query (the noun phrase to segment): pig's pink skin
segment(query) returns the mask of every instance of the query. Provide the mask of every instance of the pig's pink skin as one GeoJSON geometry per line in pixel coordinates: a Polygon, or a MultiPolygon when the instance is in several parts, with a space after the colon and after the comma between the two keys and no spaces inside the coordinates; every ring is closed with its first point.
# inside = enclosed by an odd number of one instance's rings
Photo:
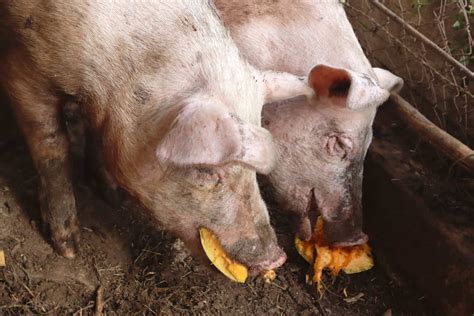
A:
{"type": "MultiPolygon", "coordinates": [[[[276,142],[279,152],[276,168],[269,174],[269,179],[275,190],[276,196],[283,209],[293,212],[299,235],[306,240],[310,237],[315,218],[319,213],[323,217],[327,240],[335,245],[350,245],[366,242],[368,237],[362,232],[362,220],[361,207],[363,161],[372,137],[371,128],[377,107],[387,98],[382,97],[368,106],[363,104],[348,104],[346,98],[332,98],[316,97],[311,100],[311,106],[305,98],[264,106],[262,122],[264,127],[270,130],[276,142]]],[[[251,63],[259,68],[290,72],[299,75],[307,74],[315,65],[322,64],[350,71],[362,78],[371,78],[375,84],[378,79],[362,50],[344,11],[343,5],[337,0],[328,1],[290,0],[267,1],[235,0],[215,0],[216,6],[242,53],[251,63]]],[[[402,80],[386,71],[379,83],[380,87],[372,86],[367,89],[385,89],[389,91],[401,88],[402,80]]],[[[367,96],[366,91],[354,91],[353,101],[357,101],[357,95],[367,96]]]]}
{"type": "MultiPolygon", "coordinates": [[[[367,239],[361,230],[361,215],[354,214],[354,209],[360,214],[361,200],[363,159],[372,136],[370,126],[376,110],[371,109],[355,112],[350,117],[346,112],[351,110],[343,108],[336,109],[334,106],[321,104],[317,107],[312,106],[304,99],[264,107],[263,125],[273,134],[278,150],[277,166],[268,177],[275,189],[277,198],[284,208],[296,213],[297,218],[308,216],[312,188],[317,209],[326,222],[341,225],[338,221],[349,218],[350,226],[345,225],[344,238],[333,242],[355,243],[354,241],[365,242],[367,239]],[[342,157],[327,150],[328,140],[335,135],[342,136],[351,140],[351,146],[346,147],[342,157]],[[370,123],[365,122],[369,119],[370,123]]],[[[299,228],[301,237],[308,239],[310,235],[311,227],[303,227],[299,228]]],[[[309,221],[314,224],[316,213],[309,221]]],[[[331,229],[331,224],[325,226],[331,229]]]]}
{"type": "Polygon", "coordinates": [[[8,92],[40,177],[41,213],[51,231],[53,244],[62,255],[73,258],[80,232],[69,171],[68,143],[61,120],[61,109],[66,101],[76,102],[81,108],[103,154],[104,164],[110,177],[145,206],[154,219],[186,241],[196,252],[200,251],[198,229],[202,225],[215,233],[230,256],[252,267],[276,266],[283,263],[274,232],[270,225],[266,207],[259,193],[255,170],[266,173],[272,169],[275,155],[271,135],[260,126],[263,103],[306,94],[310,90],[304,81],[290,74],[258,71],[241,58],[240,53],[207,0],[139,1],[130,4],[128,0],[39,1],[0,1],[0,41],[7,46],[2,52],[0,63],[1,82],[8,92]]]}

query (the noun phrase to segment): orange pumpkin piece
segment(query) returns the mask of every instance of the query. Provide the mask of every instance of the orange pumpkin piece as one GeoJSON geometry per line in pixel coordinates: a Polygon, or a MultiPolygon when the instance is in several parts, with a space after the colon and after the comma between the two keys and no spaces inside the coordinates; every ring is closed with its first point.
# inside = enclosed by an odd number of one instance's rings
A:
{"type": "Polygon", "coordinates": [[[312,265],[313,269],[313,275],[312,282],[316,283],[318,291],[321,293],[322,285],[322,273],[324,269],[329,270],[333,277],[337,276],[341,270],[348,274],[358,273],[368,270],[373,267],[373,260],[371,254],[371,250],[367,243],[360,245],[348,247],[332,247],[328,246],[324,239],[323,232],[323,222],[321,217],[318,217],[313,235],[310,241],[304,241],[296,237],[295,242],[295,246],[298,252],[306,261],[312,265]]]}

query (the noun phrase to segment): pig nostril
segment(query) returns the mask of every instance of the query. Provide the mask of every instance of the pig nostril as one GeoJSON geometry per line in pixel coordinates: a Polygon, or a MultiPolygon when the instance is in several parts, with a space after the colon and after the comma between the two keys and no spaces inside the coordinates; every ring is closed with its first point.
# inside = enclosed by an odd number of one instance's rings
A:
{"type": "Polygon", "coordinates": [[[285,253],[280,247],[276,246],[274,246],[271,250],[271,255],[272,253],[271,259],[267,259],[251,266],[253,267],[251,267],[252,274],[261,272],[265,270],[272,270],[277,268],[283,265],[287,258],[287,257],[285,253]]]}

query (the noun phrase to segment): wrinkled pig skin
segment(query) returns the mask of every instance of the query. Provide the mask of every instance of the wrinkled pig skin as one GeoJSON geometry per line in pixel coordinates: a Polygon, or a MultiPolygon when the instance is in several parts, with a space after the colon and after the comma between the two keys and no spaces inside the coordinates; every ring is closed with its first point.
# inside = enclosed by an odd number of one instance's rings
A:
{"type": "Polygon", "coordinates": [[[260,72],[243,60],[212,6],[205,0],[148,1],[130,2],[125,0],[111,1],[102,0],[66,1],[19,0],[0,2],[0,38],[3,47],[1,60],[2,85],[8,93],[20,126],[25,136],[39,176],[39,193],[42,218],[49,228],[53,245],[65,257],[74,258],[80,234],[70,173],[69,143],[61,116],[63,105],[73,102],[79,106],[102,154],[107,173],[111,179],[141,203],[159,224],[179,236],[197,254],[202,253],[197,229],[203,226],[214,232],[229,255],[255,271],[276,268],[285,262],[285,254],[279,247],[256,181],[256,172],[268,173],[274,165],[275,152],[270,132],[260,127],[262,105],[266,103],[312,92],[304,80],[286,73],[260,72]]]}
{"type": "Polygon", "coordinates": [[[362,184],[363,162],[372,137],[372,125],[377,107],[387,99],[390,92],[399,90],[403,84],[402,80],[389,72],[381,69],[373,69],[363,52],[344,11],[343,4],[336,0],[325,1],[289,0],[214,0],[225,24],[242,53],[252,64],[262,69],[290,72],[299,75],[307,74],[316,65],[321,65],[312,78],[316,96],[310,101],[298,99],[265,105],[263,115],[263,126],[272,132],[279,154],[276,167],[268,177],[282,208],[293,213],[298,235],[304,239],[310,238],[316,216],[321,213],[324,223],[326,240],[337,246],[348,246],[364,243],[368,239],[362,230],[362,184]]]}

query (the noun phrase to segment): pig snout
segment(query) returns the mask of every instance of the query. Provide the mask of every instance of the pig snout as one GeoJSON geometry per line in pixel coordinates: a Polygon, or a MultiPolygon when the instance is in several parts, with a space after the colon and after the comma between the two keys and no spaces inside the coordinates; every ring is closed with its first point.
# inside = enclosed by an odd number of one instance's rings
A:
{"type": "Polygon", "coordinates": [[[362,213],[361,206],[357,205],[349,205],[351,206],[325,207],[320,208],[321,214],[323,221],[323,228],[325,240],[332,246],[341,247],[345,247],[357,245],[365,243],[368,241],[368,236],[362,232],[362,213]]]}
{"type": "Polygon", "coordinates": [[[317,218],[320,214],[323,220],[323,228],[325,240],[332,246],[339,247],[347,247],[362,244],[368,241],[367,235],[362,232],[362,204],[359,196],[349,197],[343,193],[342,195],[325,193],[321,195],[314,188],[302,199],[306,206],[304,211],[293,211],[297,234],[299,238],[309,241],[312,237],[317,218]],[[331,196],[336,199],[328,198],[331,196]]]}
{"type": "Polygon", "coordinates": [[[368,236],[364,233],[362,231],[359,226],[349,219],[345,220],[326,220],[323,216],[324,230],[324,235],[327,242],[331,245],[337,247],[346,247],[358,245],[366,243],[368,240],[368,236]]]}
{"type": "Polygon", "coordinates": [[[275,269],[283,265],[287,257],[284,251],[278,246],[275,238],[269,242],[265,242],[260,239],[243,239],[228,247],[229,253],[233,259],[247,266],[251,275],[255,275],[263,271],[275,269]]]}
{"type": "Polygon", "coordinates": [[[343,176],[339,178],[344,180],[334,181],[332,190],[328,189],[327,191],[332,193],[325,196],[321,196],[321,203],[319,203],[320,211],[323,221],[323,229],[325,238],[328,243],[333,246],[346,247],[362,244],[368,241],[368,236],[362,232],[363,217],[362,212],[362,176],[363,170],[362,163],[363,159],[355,158],[344,171],[343,176]]]}
{"type": "Polygon", "coordinates": [[[286,254],[285,253],[280,247],[276,246],[271,250],[272,255],[274,256],[270,259],[264,260],[257,263],[252,266],[251,267],[251,274],[256,274],[263,271],[268,270],[272,270],[278,268],[284,264],[287,258],[286,254]]]}
{"type": "MultiPolygon", "coordinates": [[[[245,233],[236,232],[235,227],[228,227],[223,231],[217,233],[217,229],[211,229],[216,235],[225,253],[230,259],[243,265],[248,269],[250,275],[254,276],[263,271],[276,269],[283,265],[287,258],[286,254],[278,245],[274,233],[270,240],[266,240],[260,236],[252,237],[238,237],[245,233]]],[[[194,231],[194,228],[190,227],[182,231],[176,231],[177,235],[184,241],[193,254],[202,258],[206,261],[207,256],[202,247],[199,237],[189,234],[190,231],[194,231]]]]}
{"type": "Polygon", "coordinates": [[[262,271],[275,269],[283,265],[286,260],[286,255],[283,250],[279,247],[275,233],[267,217],[262,219],[252,228],[245,225],[241,225],[234,231],[229,230],[222,236],[223,246],[225,250],[231,258],[247,266],[251,275],[255,275],[262,271]]]}

